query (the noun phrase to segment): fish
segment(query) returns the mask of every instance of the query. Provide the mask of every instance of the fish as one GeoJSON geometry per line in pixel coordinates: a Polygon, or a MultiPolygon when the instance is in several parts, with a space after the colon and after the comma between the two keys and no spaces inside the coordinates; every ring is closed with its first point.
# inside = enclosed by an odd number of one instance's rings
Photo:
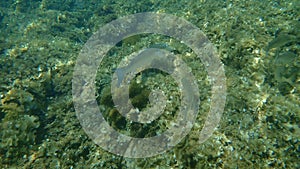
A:
{"type": "Polygon", "coordinates": [[[169,54],[172,54],[167,50],[163,49],[151,48],[147,48],[141,52],[136,56],[130,60],[130,63],[126,66],[115,69],[115,73],[117,77],[117,88],[118,86],[119,88],[121,83],[127,75],[140,72],[148,68],[150,68],[165,69],[163,70],[169,73],[172,73],[174,68],[173,61],[174,59],[170,58],[169,54]]]}

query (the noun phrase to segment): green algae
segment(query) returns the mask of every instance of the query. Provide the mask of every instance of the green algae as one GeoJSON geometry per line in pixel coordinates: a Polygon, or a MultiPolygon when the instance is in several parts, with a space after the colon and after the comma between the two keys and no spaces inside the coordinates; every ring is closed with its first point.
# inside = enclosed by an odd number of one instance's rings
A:
{"type": "MultiPolygon", "coordinates": [[[[2,1],[0,9],[0,50],[1,54],[0,61],[1,72],[0,85],[1,102],[0,109],[0,168],[165,168],[299,168],[299,99],[300,95],[299,72],[299,1],[268,2],[248,1],[155,1],[148,2],[125,1],[84,1],[76,0],[64,1],[44,0],[42,1],[2,1]],[[209,92],[205,72],[193,57],[193,53],[185,47],[162,38],[154,40],[144,36],[125,40],[117,47],[124,52],[110,52],[120,57],[126,56],[133,51],[152,44],[166,44],[183,56],[192,68],[193,73],[201,72],[198,78],[202,87],[200,116],[190,134],[173,149],[163,154],[147,159],[129,159],[110,154],[94,144],[85,134],[76,118],[71,98],[71,83],[73,66],[79,50],[92,33],[109,21],[128,14],[145,11],[167,12],[186,19],[199,27],[217,47],[226,70],[228,90],[227,106],[218,129],[210,139],[203,144],[197,144],[197,136],[204,121],[205,113],[209,108],[209,92]]],[[[163,131],[166,125],[159,120],[155,125],[143,128],[139,125],[129,126],[113,108],[113,104],[109,94],[110,88],[105,86],[110,82],[108,75],[100,74],[104,79],[99,86],[99,93],[104,99],[99,102],[109,106],[106,113],[112,124],[125,134],[147,137],[147,132],[152,133],[163,131]]],[[[138,83],[132,83],[131,91],[134,105],[145,108],[148,102],[147,97],[149,91],[138,83]]],[[[163,79],[167,89],[176,89],[169,78],[153,77],[153,81],[163,79]]],[[[100,72],[113,71],[113,67],[106,67],[100,72]]],[[[166,121],[173,119],[173,114],[162,119],[166,121]]],[[[118,63],[119,59],[113,60],[109,57],[107,61],[118,63]]]]}

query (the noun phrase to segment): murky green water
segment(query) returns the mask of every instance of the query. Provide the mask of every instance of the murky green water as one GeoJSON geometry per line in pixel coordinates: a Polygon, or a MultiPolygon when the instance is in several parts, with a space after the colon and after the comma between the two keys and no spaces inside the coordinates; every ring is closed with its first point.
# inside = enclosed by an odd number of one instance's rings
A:
{"type": "Polygon", "coordinates": [[[0,110],[0,168],[300,168],[300,56],[300,17],[300,4],[297,0],[271,1],[210,1],[206,0],[190,1],[153,1],[130,1],[64,0],[10,0],[0,2],[0,93],[1,97],[0,110]],[[180,96],[178,87],[173,79],[165,73],[157,70],[148,70],[138,74],[130,85],[130,97],[133,105],[141,110],[146,109],[149,104],[148,95],[152,89],[158,88],[164,91],[168,99],[164,114],[157,120],[150,124],[131,122],[118,113],[111,98],[110,89],[111,76],[120,61],[131,53],[147,47],[164,49],[177,55],[185,61],[198,80],[200,99],[199,113],[191,132],[177,145],[165,153],[149,158],[131,159],[109,153],[93,142],[84,131],[76,116],[72,98],[72,86],[73,70],[80,50],[93,33],[106,24],[118,18],[140,12],[166,13],[181,17],[198,27],[216,47],[221,60],[224,65],[227,82],[227,95],[225,108],[219,124],[211,137],[200,145],[198,136],[210,107],[211,87],[203,64],[195,57],[195,53],[184,44],[171,37],[145,34],[126,38],[109,51],[99,68],[96,80],[96,97],[105,118],[118,132],[134,137],[150,137],[166,131],[173,121],[179,106],[180,96]]]}

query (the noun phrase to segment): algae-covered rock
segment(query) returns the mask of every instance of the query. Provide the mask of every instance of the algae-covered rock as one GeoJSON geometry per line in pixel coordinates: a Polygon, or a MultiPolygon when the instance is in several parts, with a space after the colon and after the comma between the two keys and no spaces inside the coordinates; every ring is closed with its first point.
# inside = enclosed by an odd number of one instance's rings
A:
{"type": "MultiPolygon", "coordinates": [[[[0,2],[0,95],[1,99],[0,110],[0,168],[162,168],[300,168],[299,161],[299,111],[300,72],[299,63],[299,18],[300,4],[299,0],[265,1],[242,0],[236,1],[209,1],[205,0],[195,1],[129,1],[93,0],[89,1],[79,0],[9,0],[0,2]],[[210,101],[209,78],[200,61],[189,47],[169,37],[151,35],[133,36],[124,39],[113,48],[103,60],[99,67],[97,81],[99,85],[96,92],[101,111],[109,124],[119,132],[131,137],[148,137],[157,135],[168,129],[168,125],[173,122],[179,107],[176,103],[180,103],[180,94],[171,78],[153,77],[139,75],[130,85],[130,98],[134,106],[140,110],[146,109],[150,106],[148,97],[151,87],[157,86],[164,91],[168,99],[165,111],[153,124],[145,125],[130,122],[118,112],[111,98],[109,80],[113,71],[124,57],[138,50],[149,47],[164,49],[179,55],[190,67],[198,82],[201,102],[196,122],[190,134],[183,139],[177,146],[162,154],[149,158],[131,159],[109,153],[93,142],[82,129],[72,104],[71,88],[72,74],[78,52],[91,34],[112,20],[131,14],[146,11],[158,13],[164,12],[186,19],[204,32],[213,44],[217,47],[220,58],[225,65],[227,81],[227,103],[219,126],[210,138],[203,144],[198,143],[198,137],[210,108],[210,101]],[[145,79],[150,81],[144,83],[145,79]]],[[[169,22],[161,22],[162,26],[169,22]]]]}
{"type": "Polygon", "coordinates": [[[15,112],[7,112],[11,114],[9,114],[4,117],[0,125],[2,130],[0,134],[1,143],[0,146],[0,151],[4,158],[2,162],[5,163],[13,163],[17,161],[21,157],[29,155],[33,147],[32,147],[36,142],[37,135],[37,130],[40,124],[39,121],[38,117],[32,115],[16,114],[12,114],[15,112]]]}
{"type": "Polygon", "coordinates": [[[0,151],[4,158],[3,163],[10,163],[15,162],[21,157],[29,155],[33,145],[35,145],[37,136],[38,129],[40,125],[39,117],[37,115],[39,112],[38,108],[39,106],[35,100],[34,96],[28,92],[20,89],[11,89],[1,101],[0,111],[3,116],[0,124],[1,128],[0,137],[1,142],[0,147],[0,151]]]}

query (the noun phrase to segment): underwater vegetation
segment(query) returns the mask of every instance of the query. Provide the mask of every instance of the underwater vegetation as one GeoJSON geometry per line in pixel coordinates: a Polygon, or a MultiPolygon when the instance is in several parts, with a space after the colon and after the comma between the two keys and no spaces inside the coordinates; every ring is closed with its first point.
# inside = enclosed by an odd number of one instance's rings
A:
{"type": "Polygon", "coordinates": [[[41,119],[45,115],[42,115],[46,102],[42,102],[43,98],[45,98],[45,93],[38,91],[42,89],[46,91],[41,85],[45,79],[42,77],[38,83],[27,81],[23,83],[20,81],[16,80],[14,88],[10,89],[6,94],[1,100],[1,104],[0,108],[1,112],[1,127],[0,140],[1,138],[0,150],[1,154],[6,154],[2,157],[4,163],[14,163],[16,159],[21,158],[26,155],[29,156],[30,154],[29,149],[38,142],[43,136],[38,133],[42,132],[44,126],[41,119]],[[34,86],[38,84],[40,86],[34,86]]]}
{"type": "Polygon", "coordinates": [[[270,1],[215,1],[211,0],[191,1],[119,1],[47,0],[33,1],[19,0],[0,1],[0,159],[0,168],[178,168],[300,168],[299,160],[300,156],[300,75],[299,20],[300,2],[296,0],[270,1]],[[74,65],[79,52],[87,39],[102,26],[115,19],[126,15],[144,11],[166,12],[186,19],[202,30],[217,48],[221,59],[225,66],[228,92],[226,106],[220,123],[210,139],[202,144],[198,144],[198,137],[210,106],[210,80],[204,67],[191,49],[175,39],[163,36],[141,35],[126,38],[116,45],[105,57],[96,77],[96,96],[99,107],[105,118],[114,129],[123,134],[136,137],[150,137],[161,133],[168,129],[168,125],[173,125],[180,102],[180,92],[177,85],[171,77],[157,70],[144,71],[136,76],[130,83],[130,98],[133,105],[141,111],[150,107],[148,97],[152,89],[160,89],[164,91],[168,99],[164,114],[149,124],[141,124],[132,122],[123,117],[114,106],[110,91],[111,76],[120,61],[131,53],[146,47],[164,49],[176,54],[186,62],[198,81],[200,97],[200,104],[198,116],[192,130],[177,146],[163,154],[151,158],[131,159],[115,155],[103,150],[90,139],[83,130],[77,118],[72,101],[71,86],[74,65]]]}

